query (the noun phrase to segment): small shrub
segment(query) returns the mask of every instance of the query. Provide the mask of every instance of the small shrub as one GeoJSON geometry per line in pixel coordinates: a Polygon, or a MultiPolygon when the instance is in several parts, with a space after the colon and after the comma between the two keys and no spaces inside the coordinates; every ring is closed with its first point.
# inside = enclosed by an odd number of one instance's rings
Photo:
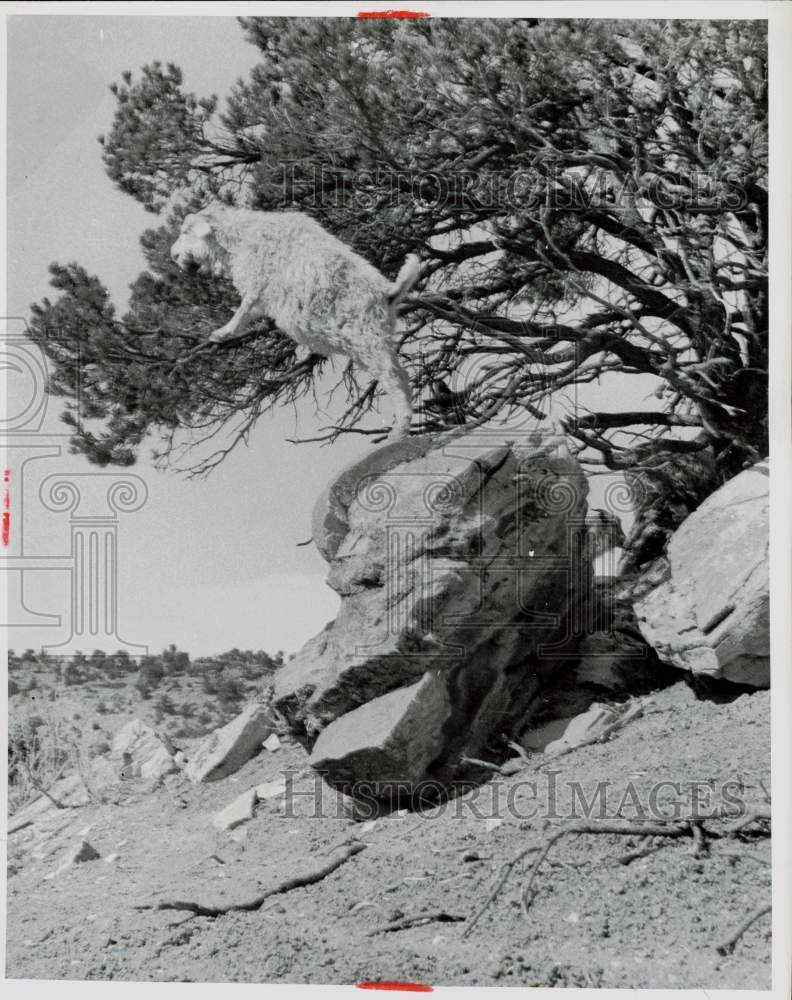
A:
{"type": "Polygon", "coordinates": [[[173,700],[167,693],[162,693],[157,699],[154,704],[154,712],[156,721],[160,723],[165,715],[173,715],[176,711],[176,706],[173,700]]]}
{"type": "Polygon", "coordinates": [[[72,762],[70,749],[64,735],[66,723],[55,717],[46,721],[40,716],[32,716],[24,722],[19,722],[9,727],[8,746],[9,814],[16,812],[39,794],[47,795],[57,806],[62,805],[49,794],[49,790],[66,772],[72,762]]]}
{"type": "MultiPolygon", "coordinates": [[[[151,688],[142,675],[135,682],[134,686],[143,700],[148,700],[151,695],[151,688]]],[[[130,701],[129,705],[133,704],[130,701]]]]}
{"type": "Polygon", "coordinates": [[[237,677],[225,677],[219,683],[217,689],[217,695],[222,705],[227,706],[237,703],[244,699],[246,692],[245,684],[237,677]]]}
{"type": "Polygon", "coordinates": [[[83,680],[83,675],[74,663],[69,663],[64,665],[61,672],[62,682],[67,686],[75,686],[81,684],[83,680]]]}

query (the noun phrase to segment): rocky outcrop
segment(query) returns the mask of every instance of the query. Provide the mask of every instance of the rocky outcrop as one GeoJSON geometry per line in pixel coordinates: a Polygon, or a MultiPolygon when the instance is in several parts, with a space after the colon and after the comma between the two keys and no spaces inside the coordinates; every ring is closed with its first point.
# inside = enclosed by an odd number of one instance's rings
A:
{"type": "Polygon", "coordinates": [[[268,705],[254,702],[249,705],[231,722],[207,736],[195,750],[185,769],[185,773],[194,783],[219,780],[233,773],[260,751],[263,742],[274,731],[274,720],[268,705]]]}
{"type": "Polygon", "coordinates": [[[756,687],[770,686],[769,641],[769,576],[768,465],[766,461],[742,472],[713,494],[675,531],[664,560],[652,568],[654,587],[636,597],[634,606],[641,632],[663,661],[703,677],[756,687]]]}
{"type": "Polygon", "coordinates": [[[313,751],[314,765],[338,788],[356,780],[385,783],[453,779],[461,755],[477,756],[492,738],[512,732],[544,679],[558,669],[575,642],[569,632],[571,611],[585,599],[592,577],[585,543],[586,483],[577,461],[551,448],[521,447],[474,433],[465,436],[419,437],[389,444],[343,472],[327,489],[314,510],[313,538],[329,565],[328,583],[341,597],[339,616],[297,654],[275,677],[275,704],[313,751]]]}
{"type": "Polygon", "coordinates": [[[443,751],[443,728],[452,713],[448,689],[442,672],[432,671],[427,673],[416,683],[381,696],[338,718],[321,731],[312,751],[310,762],[317,772],[328,776],[334,784],[350,789],[365,775],[377,776],[379,797],[392,799],[397,805],[400,790],[395,781],[389,786],[387,774],[412,788],[420,783],[431,763],[443,751]]]}
{"type": "Polygon", "coordinates": [[[154,782],[171,773],[178,771],[179,767],[168,748],[151,727],[136,718],[127,723],[115,736],[111,750],[110,758],[121,779],[140,778],[154,782]]]}

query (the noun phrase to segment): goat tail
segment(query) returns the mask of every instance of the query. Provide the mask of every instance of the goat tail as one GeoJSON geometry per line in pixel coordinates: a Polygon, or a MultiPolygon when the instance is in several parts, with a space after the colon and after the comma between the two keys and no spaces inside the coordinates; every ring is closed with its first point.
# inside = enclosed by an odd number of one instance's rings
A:
{"type": "Polygon", "coordinates": [[[397,277],[391,286],[388,296],[389,304],[393,308],[408,294],[418,278],[420,270],[420,258],[415,254],[410,254],[406,259],[397,277]]]}

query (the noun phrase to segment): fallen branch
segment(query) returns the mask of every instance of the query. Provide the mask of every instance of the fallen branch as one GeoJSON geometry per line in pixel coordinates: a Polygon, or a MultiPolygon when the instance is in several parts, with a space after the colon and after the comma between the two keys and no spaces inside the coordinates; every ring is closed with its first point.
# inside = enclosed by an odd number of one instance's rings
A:
{"type": "Polygon", "coordinates": [[[219,906],[207,906],[191,901],[163,901],[153,904],[140,904],[133,908],[140,910],[185,910],[199,916],[216,917],[231,912],[257,911],[267,899],[320,881],[366,847],[364,843],[356,841],[340,848],[335,857],[322,866],[285,880],[274,887],[247,901],[219,906]]]}
{"type": "Polygon", "coordinates": [[[466,920],[465,916],[452,914],[442,911],[419,914],[411,916],[406,916],[398,920],[393,921],[381,927],[368,932],[367,936],[371,937],[381,933],[393,932],[434,922],[462,922],[466,920]]]}
{"type": "Polygon", "coordinates": [[[718,851],[716,857],[726,857],[741,860],[751,860],[758,864],[765,866],[771,866],[771,861],[767,859],[761,858],[753,854],[749,851],[718,851]]]}
{"type": "MultiPolygon", "coordinates": [[[[633,850],[616,858],[619,863],[625,864],[661,849],[665,844],[650,844],[648,838],[674,839],[688,836],[692,838],[692,852],[694,857],[699,857],[706,848],[706,836],[717,839],[722,836],[732,836],[753,821],[769,819],[769,810],[757,809],[749,813],[736,824],[726,828],[723,834],[704,830],[701,816],[682,818],[665,823],[660,821],[650,824],[640,822],[602,823],[579,822],[558,829],[541,844],[526,847],[504,864],[489,895],[477,910],[473,912],[463,933],[462,938],[468,937],[486,911],[500,893],[514,867],[530,853],[539,852],[530,870],[521,898],[523,912],[527,917],[531,902],[531,893],[538,871],[558,841],[567,835],[580,834],[631,836],[640,838],[641,844],[633,850]]],[[[707,818],[722,818],[715,815],[707,818]]]]}
{"type": "Polygon", "coordinates": [[[496,898],[514,867],[529,853],[540,850],[539,845],[532,845],[518,853],[514,858],[504,863],[497,879],[490,893],[478,910],[471,915],[469,922],[462,935],[463,939],[468,937],[484,913],[496,898]]]}
{"type": "Polygon", "coordinates": [[[656,836],[674,838],[691,834],[692,825],[687,822],[676,826],[649,826],[633,823],[622,825],[606,823],[602,824],[580,823],[557,831],[547,839],[529,873],[528,879],[521,895],[521,901],[523,912],[527,917],[532,898],[531,892],[535,878],[542,864],[556,843],[565,836],[572,834],[607,834],[625,836],[656,836]]]}
{"type": "Polygon", "coordinates": [[[629,865],[632,861],[640,859],[658,851],[667,845],[665,841],[658,844],[652,842],[652,838],[646,837],[638,847],[621,855],[616,858],[617,863],[624,865],[629,865]]]}
{"type": "Polygon", "coordinates": [[[18,832],[28,827],[32,826],[34,821],[30,819],[19,822],[15,825],[13,823],[8,827],[7,833],[9,836],[14,833],[18,832]]]}
{"type": "Polygon", "coordinates": [[[633,704],[618,718],[593,735],[577,743],[564,747],[554,754],[541,760],[536,766],[536,771],[561,757],[576,750],[602,742],[605,742],[610,735],[632,721],[644,715],[645,708],[652,702],[633,704]]]}
{"type": "Polygon", "coordinates": [[[690,827],[693,838],[693,843],[690,849],[690,855],[695,859],[699,859],[706,851],[706,842],[703,830],[700,823],[692,822],[690,827]]]}
{"type": "Polygon", "coordinates": [[[31,786],[49,801],[55,808],[60,810],[67,809],[68,806],[52,795],[45,784],[40,781],[28,764],[27,760],[21,758],[18,762],[31,786]]]}
{"type": "Polygon", "coordinates": [[[716,949],[719,954],[725,956],[732,953],[737,943],[746,931],[759,919],[766,914],[771,912],[771,904],[766,904],[758,909],[752,914],[748,918],[727,940],[718,945],[716,949]]]}
{"type": "Polygon", "coordinates": [[[466,765],[473,766],[499,773],[501,772],[501,765],[496,764],[485,760],[462,755],[459,759],[461,764],[466,765]]]}
{"type": "Polygon", "coordinates": [[[738,833],[757,820],[771,821],[771,813],[770,809],[755,808],[746,813],[747,814],[730,826],[723,832],[727,836],[733,836],[738,833]]]}

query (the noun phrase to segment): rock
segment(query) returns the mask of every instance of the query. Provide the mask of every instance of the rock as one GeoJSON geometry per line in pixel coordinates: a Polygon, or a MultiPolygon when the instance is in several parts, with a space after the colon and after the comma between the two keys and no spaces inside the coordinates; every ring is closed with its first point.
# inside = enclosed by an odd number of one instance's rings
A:
{"type": "Polygon", "coordinates": [[[251,819],[255,817],[255,810],[258,799],[256,788],[251,788],[240,795],[222,810],[215,814],[212,821],[214,826],[221,830],[232,830],[251,819]]]}
{"type": "Polygon", "coordinates": [[[313,748],[309,763],[333,786],[354,797],[361,779],[369,786],[375,785],[374,798],[392,798],[394,806],[398,800],[400,788],[407,786],[406,793],[420,783],[428,766],[443,748],[443,727],[451,715],[448,689],[441,672],[428,672],[414,684],[386,694],[340,717],[322,730],[313,748]]]}
{"type": "Polygon", "coordinates": [[[567,728],[576,716],[554,719],[542,725],[538,725],[525,732],[522,736],[520,742],[525,749],[534,752],[544,752],[547,746],[553,742],[562,738],[567,728]]]}
{"type": "MultiPolygon", "coordinates": [[[[44,795],[39,795],[9,818],[8,835],[22,830],[43,819],[50,819],[64,815],[64,810],[57,807],[50,798],[44,795]]],[[[91,801],[79,774],[72,774],[53,782],[48,788],[49,795],[67,808],[87,805],[91,801]]]]}
{"type": "Polygon", "coordinates": [[[327,583],[342,597],[338,617],[274,675],[275,704],[331,781],[371,780],[370,767],[391,779],[453,781],[462,755],[477,756],[493,736],[514,732],[542,682],[554,674],[579,638],[569,627],[570,612],[584,600],[591,584],[590,559],[584,544],[587,484],[577,461],[548,447],[520,446],[479,433],[416,437],[389,444],[338,475],[319,500],[314,512],[313,539],[329,564],[327,583]],[[438,716],[419,707],[427,697],[438,716]],[[393,694],[384,711],[378,700],[393,694]],[[412,734],[409,742],[399,737],[401,730],[412,734]],[[326,729],[321,746],[313,745],[326,729]]]}
{"type": "Polygon", "coordinates": [[[56,874],[61,872],[77,864],[99,859],[102,855],[86,840],[82,840],[69,849],[63,858],[57,870],[56,874]]]}
{"type": "Polygon", "coordinates": [[[640,631],[630,599],[621,592],[619,580],[612,578],[602,578],[595,582],[590,611],[594,629],[583,637],[576,651],[577,662],[574,675],[575,688],[601,688],[613,693],[634,695],[648,692],[675,682],[679,677],[675,670],[662,662],[653,648],[646,643],[640,631]]]}
{"type": "Polygon", "coordinates": [[[276,733],[272,733],[262,744],[263,748],[270,752],[277,752],[281,747],[281,741],[276,733]]]}
{"type": "Polygon", "coordinates": [[[620,719],[620,713],[604,705],[594,703],[586,712],[567,721],[562,734],[545,745],[544,750],[546,754],[551,755],[576,747],[603,734],[620,719]]]}
{"type": "Polygon", "coordinates": [[[152,728],[136,718],[128,723],[116,734],[111,748],[110,759],[119,773],[124,779],[139,778],[149,781],[156,781],[171,773],[178,771],[178,766],[168,749],[152,728]]]}
{"type": "MultiPolygon", "coordinates": [[[[770,685],[769,652],[769,575],[768,464],[765,460],[735,477],[708,498],[675,530],[662,565],[661,582],[633,601],[641,633],[663,661],[706,678],[762,688],[770,685]]],[[[659,568],[653,565],[652,571],[657,577],[659,568]]]]}
{"type": "Polygon", "coordinates": [[[281,778],[269,782],[263,783],[255,787],[254,791],[256,792],[258,801],[265,801],[277,798],[285,794],[286,790],[286,783],[285,778],[281,778]]]}
{"type": "Polygon", "coordinates": [[[195,750],[185,769],[185,773],[194,783],[219,780],[235,772],[259,751],[262,743],[272,733],[274,722],[271,711],[264,703],[250,703],[232,722],[208,735],[195,750]]]}

